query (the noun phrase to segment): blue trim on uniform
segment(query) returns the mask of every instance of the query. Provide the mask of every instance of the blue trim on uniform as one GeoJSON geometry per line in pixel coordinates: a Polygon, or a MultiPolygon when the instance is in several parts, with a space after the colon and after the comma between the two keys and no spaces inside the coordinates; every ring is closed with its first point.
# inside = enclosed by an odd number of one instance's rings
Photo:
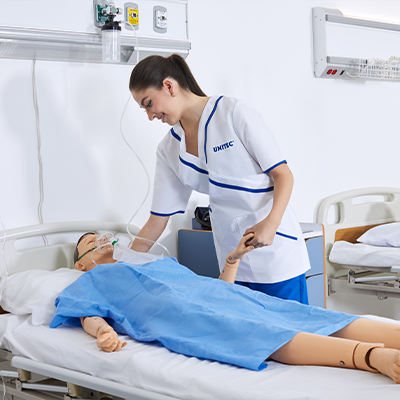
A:
{"type": "Polygon", "coordinates": [[[187,161],[181,158],[181,156],[179,156],[179,160],[185,165],[197,171],[198,172],[208,175],[208,171],[205,170],[198,167],[194,164],[187,161]]]}
{"type": "Polygon", "coordinates": [[[292,236],[278,232],[276,232],[277,235],[287,238],[297,241],[297,237],[292,236]]]}
{"type": "Polygon", "coordinates": [[[220,96],[216,101],[216,102],[212,111],[205,125],[205,136],[204,149],[206,164],[207,162],[207,154],[206,150],[207,140],[207,133],[208,125],[216,110],[217,106],[219,102],[223,97],[224,96],[220,96]]]}
{"type": "Polygon", "coordinates": [[[285,160],[282,161],[274,165],[268,169],[264,171],[264,173],[268,173],[275,168],[282,164],[287,164],[287,161],[285,160]]]}
{"type": "Polygon", "coordinates": [[[223,183],[217,182],[209,178],[210,183],[216,186],[229,189],[238,190],[254,193],[262,193],[269,192],[274,190],[274,189],[273,185],[272,187],[258,189],[254,189],[238,186],[225,184],[223,183]]]}
{"type": "Polygon", "coordinates": [[[181,213],[182,214],[184,214],[185,211],[179,210],[181,211],[178,211],[171,213],[166,214],[153,212],[154,211],[150,211],[150,214],[158,216],[166,217],[181,213]]]}
{"type": "Polygon", "coordinates": [[[173,129],[172,127],[170,131],[174,138],[175,137],[180,143],[181,139],[181,138],[173,129]]]}
{"type": "Polygon", "coordinates": [[[303,304],[309,305],[308,299],[308,295],[306,279],[305,273],[298,276],[287,280],[275,283],[260,283],[244,282],[236,281],[235,283],[266,294],[272,296],[287,300],[293,300],[303,304]]]}

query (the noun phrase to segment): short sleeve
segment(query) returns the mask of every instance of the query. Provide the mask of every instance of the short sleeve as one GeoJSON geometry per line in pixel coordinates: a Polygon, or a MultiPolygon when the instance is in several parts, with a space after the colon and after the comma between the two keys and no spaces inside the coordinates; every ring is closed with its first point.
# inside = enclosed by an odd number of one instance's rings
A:
{"type": "Polygon", "coordinates": [[[243,144],[246,149],[253,158],[260,166],[264,173],[268,173],[276,167],[286,162],[286,161],[272,133],[259,112],[244,102],[240,101],[236,104],[233,114],[233,124],[236,134],[243,144]]]}
{"type": "Polygon", "coordinates": [[[157,151],[156,171],[155,175],[153,197],[151,209],[151,214],[162,216],[170,216],[179,213],[184,213],[188,203],[192,190],[184,185],[179,178],[173,167],[171,160],[169,160],[165,152],[162,148],[162,142],[157,151]]]}

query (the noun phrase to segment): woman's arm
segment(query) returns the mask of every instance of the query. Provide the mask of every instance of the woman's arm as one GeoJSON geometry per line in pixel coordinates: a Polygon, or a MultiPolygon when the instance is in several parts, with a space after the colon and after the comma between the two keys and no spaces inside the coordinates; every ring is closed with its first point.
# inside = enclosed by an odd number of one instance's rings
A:
{"type": "Polygon", "coordinates": [[[81,323],[85,331],[90,335],[97,338],[97,343],[98,347],[107,352],[119,351],[123,347],[128,343],[124,342],[118,339],[118,335],[114,330],[103,318],[99,317],[86,317],[81,319],[81,323]]]}
{"type": "Polygon", "coordinates": [[[274,239],[277,230],[281,222],[284,213],[287,207],[292,191],[294,179],[292,173],[287,165],[288,164],[281,164],[269,173],[274,180],[274,185],[273,206],[268,216],[257,224],[249,228],[245,231],[245,235],[251,232],[254,233],[254,238],[248,242],[248,245],[252,245],[256,248],[271,245],[274,239]]]}
{"type": "Polygon", "coordinates": [[[139,252],[147,252],[159,238],[163,232],[169,220],[169,217],[164,217],[151,214],[146,223],[140,231],[137,236],[139,236],[133,242],[131,246],[132,249],[139,252]],[[150,240],[143,240],[138,238],[143,238],[150,240]]]}
{"type": "Polygon", "coordinates": [[[250,240],[254,237],[254,233],[250,233],[244,236],[243,236],[238,245],[236,249],[229,254],[226,259],[226,262],[220,275],[219,279],[229,283],[234,283],[240,261],[246,254],[254,249],[254,246],[250,245],[246,246],[246,242],[250,240]]]}

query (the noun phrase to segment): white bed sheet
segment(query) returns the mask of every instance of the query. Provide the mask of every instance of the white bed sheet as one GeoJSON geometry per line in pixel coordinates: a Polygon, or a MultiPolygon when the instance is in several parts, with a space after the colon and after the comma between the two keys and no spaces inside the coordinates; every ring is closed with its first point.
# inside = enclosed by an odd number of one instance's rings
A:
{"type": "Polygon", "coordinates": [[[286,366],[278,363],[270,362],[268,368],[258,372],[216,362],[183,356],[156,345],[141,343],[127,337],[120,337],[128,341],[128,345],[119,352],[108,354],[99,350],[94,339],[85,333],[82,329],[64,326],[56,329],[51,329],[46,326],[33,326],[29,316],[0,315],[0,346],[12,352],[16,355],[82,372],[88,372],[94,376],[115,381],[128,385],[186,400],[207,400],[211,399],[228,400],[269,400],[331,399],[346,398],[357,400],[374,400],[379,397],[388,400],[398,400],[400,396],[400,385],[394,385],[388,377],[363,371],[321,367],[286,366]]]}
{"type": "Polygon", "coordinates": [[[357,243],[355,244],[344,241],[336,241],[333,246],[329,256],[329,261],[335,263],[346,265],[380,267],[391,267],[396,265],[400,266],[400,248],[392,247],[375,246],[371,245],[357,243]]]}

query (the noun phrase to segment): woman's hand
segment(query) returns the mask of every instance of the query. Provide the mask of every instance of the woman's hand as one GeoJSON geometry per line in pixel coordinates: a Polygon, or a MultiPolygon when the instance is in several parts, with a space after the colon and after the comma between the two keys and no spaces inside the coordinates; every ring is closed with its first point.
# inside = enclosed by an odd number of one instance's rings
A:
{"type": "Polygon", "coordinates": [[[99,328],[97,335],[97,346],[104,351],[109,352],[118,351],[128,343],[120,341],[117,334],[111,326],[107,325],[104,325],[99,328]]]}
{"type": "Polygon", "coordinates": [[[268,246],[272,244],[276,234],[276,232],[280,224],[280,221],[275,221],[273,217],[267,216],[266,218],[258,223],[252,227],[248,228],[243,235],[244,237],[250,233],[253,233],[253,238],[247,241],[246,244],[248,246],[254,246],[254,248],[259,248],[264,246],[268,246]]]}

